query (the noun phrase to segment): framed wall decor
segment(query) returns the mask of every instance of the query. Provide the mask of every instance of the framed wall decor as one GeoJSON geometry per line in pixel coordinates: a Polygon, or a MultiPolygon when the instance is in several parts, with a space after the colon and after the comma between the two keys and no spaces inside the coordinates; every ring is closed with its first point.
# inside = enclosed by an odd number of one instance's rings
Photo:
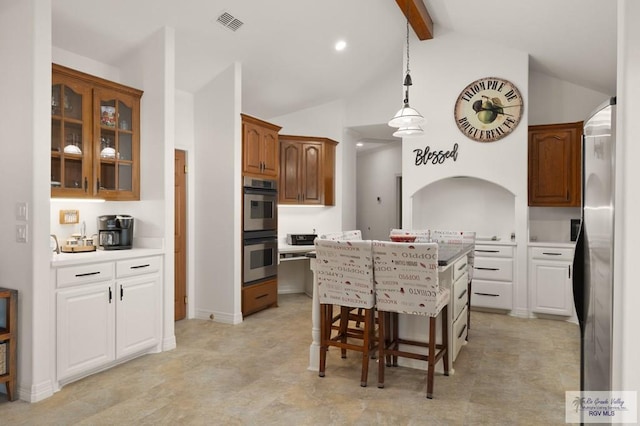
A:
{"type": "Polygon", "coordinates": [[[472,82],[462,90],[455,103],[454,116],[457,126],[464,135],[477,142],[491,142],[499,140],[510,134],[517,126],[523,114],[524,104],[521,94],[515,85],[508,80],[496,77],[486,77],[472,82]]]}

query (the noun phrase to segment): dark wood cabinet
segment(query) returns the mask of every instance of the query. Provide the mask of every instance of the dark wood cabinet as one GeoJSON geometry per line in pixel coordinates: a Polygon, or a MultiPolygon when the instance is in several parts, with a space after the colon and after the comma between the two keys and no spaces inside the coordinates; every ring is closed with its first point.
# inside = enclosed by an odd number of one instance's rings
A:
{"type": "Polygon", "coordinates": [[[258,311],[272,307],[277,307],[278,294],[277,285],[277,278],[273,278],[262,282],[244,287],[242,290],[242,313],[245,317],[258,311]]]}
{"type": "Polygon", "coordinates": [[[4,306],[5,317],[0,320],[0,384],[5,384],[7,397],[9,401],[14,401],[17,397],[17,339],[18,335],[17,324],[18,291],[13,289],[0,288],[0,301],[4,306]]]}
{"type": "Polygon", "coordinates": [[[581,206],[581,142],[583,122],[529,126],[528,135],[528,206],[577,207],[581,206]]]}
{"type": "Polygon", "coordinates": [[[334,195],[335,155],[335,149],[337,142],[327,138],[319,138],[302,136],[280,135],[280,170],[279,203],[284,204],[335,205],[334,195]]]}
{"type": "Polygon", "coordinates": [[[51,119],[51,197],[100,198],[111,200],[140,200],[140,100],[142,91],[53,64],[52,72],[51,119]]]}
{"type": "Polygon", "coordinates": [[[243,144],[243,175],[271,178],[277,179],[278,175],[279,158],[278,137],[278,133],[281,127],[272,124],[248,115],[241,114],[242,120],[243,144]]]}

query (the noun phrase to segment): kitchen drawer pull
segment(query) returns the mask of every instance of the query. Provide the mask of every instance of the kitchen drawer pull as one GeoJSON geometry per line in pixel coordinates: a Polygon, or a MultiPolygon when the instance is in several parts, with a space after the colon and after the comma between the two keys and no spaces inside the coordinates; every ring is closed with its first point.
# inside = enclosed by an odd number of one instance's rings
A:
{"type": "Polygon", "coordinates": [[[458,339],[462,337],[467,327],[467,326],[465,323],[461,331],[458,335],[458,339]]]}
{"type": "Polygon", "coordinates": [[[467,289],[463,289],[465,290],[458,296],[458,300],[462,299],[466,294],[467,293],[467,289]]]}
{"type": "Polygon", "coordinates": [[[476,249],[475,252],[482,253],[499,253],[499,250],[490,250],[476,249]]]}
{"type": "Polygon", "coordinates": [[[97,272],[92,272],[77,274],[74,275],[77,277],[83,277],[88,276],[97,275],[101,273],[100,271],[95,271],[97,272]]]}
{"type": "Polygon", "coordinates": [[[484,293],[478,292],[474,292],[474,294],[482,296],[486,296],[497,297],[501,296],[498,294],[484,293]]]}
{"type": "Polygon", "coordinates": [[[258,296],[255,298],[256,300],[259,299],[266,297],[270,296],[269,295],[268,293],[266,294],[265,294],[258,296]]]}
{"type": "Polygon", "coordinates": [[[548,252],[543,252],[544,255],[547,255],[558,256],[562,255],[562,253],[548,252]]]}
{"type": "Polygon", "coordinates": [[[458,266],[458,271],[462,270],[462,269],[467,267],[467,263],[464,263],[464,264],[459,267],[458,266]]]}
{"type": "Polygon", "coordinates": [[[474,267],[474,269],[481,270],[495,271],[499,271],[501,269],[497,268],[480,267],[474,267]]]}
{"type": "Polygon", "coordinates": [[[150,266],[150,264],[145,264],[141,265],[131,266],[130,269],[136,269],[145,268],[150,266]]]}

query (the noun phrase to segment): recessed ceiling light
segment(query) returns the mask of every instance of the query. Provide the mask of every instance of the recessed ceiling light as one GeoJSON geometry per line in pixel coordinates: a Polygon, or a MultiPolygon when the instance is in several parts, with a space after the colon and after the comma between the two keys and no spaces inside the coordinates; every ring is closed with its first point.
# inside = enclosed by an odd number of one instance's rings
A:
{"type": "Polygon", "coordinates": [[[346,45],[346,41],[342,40],[339,40],[335,45],[335,50],[337,51],[341,51],[345,49],[347,44],[346,45]]]}
{"type": "Polygon", "coordinates": [[[365,145],[361,142],[360,142],[356,143],[357,148],[358,147],[361,147],[365,145]]]}

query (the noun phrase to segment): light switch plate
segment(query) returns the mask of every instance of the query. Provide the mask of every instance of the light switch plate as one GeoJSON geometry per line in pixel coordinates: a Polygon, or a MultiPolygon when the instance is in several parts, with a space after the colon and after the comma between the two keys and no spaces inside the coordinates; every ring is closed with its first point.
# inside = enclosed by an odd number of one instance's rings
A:
{"type": "Polygon", "coordinates": [[[28,207],[26,202],[20,202],[16,203],[16,220],[21,221],[27,221],[28,219],[28,207]]]}
{"type": "Polygon", "coordinates": [[[21,243],[27,243],[27,233],[28,231],[27,224],[16,224],[16,242],[21,243]]]}

